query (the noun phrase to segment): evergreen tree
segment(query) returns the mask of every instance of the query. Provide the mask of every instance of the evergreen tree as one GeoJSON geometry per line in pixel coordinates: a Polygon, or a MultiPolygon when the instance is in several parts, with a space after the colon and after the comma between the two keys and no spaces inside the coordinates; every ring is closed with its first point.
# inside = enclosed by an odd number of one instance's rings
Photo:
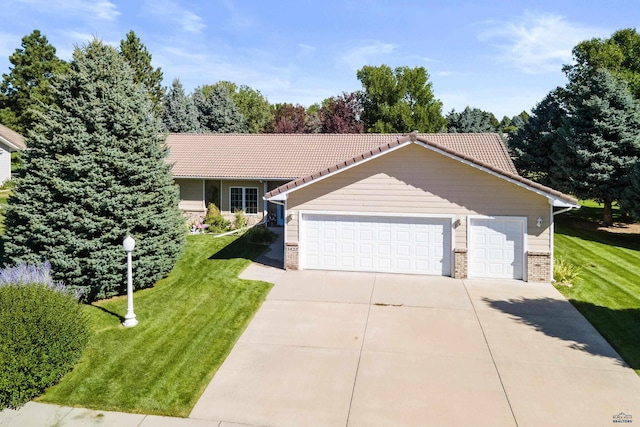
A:
{"type": "Polygon", "coordinates": [[[245,118],[248,132],[251,133],[261,133],[265,132],[269,125],[273,120],[273,113],[271,105],[261,92],[245,85],[238,86],[234,83],[227,81],[221,81],[215,84],[220,85],[226,88],[238,111],[245,118]]]}
{"type": "Polygon", "coordinates": [[[35,111],[42,111],[47,105],[52,103],[53,93],[54,76],[65,72],[67,64],[56,56],[56,50],[38,30],[34,30],[31,34],[22,38],[21,48],[17,49],[9,58],[12,65],[9,74],[3,74],[3,80],[0,86],[0,122],[20,133],[25,134],[33,127],[35,111]]]}
{"type": "Polygon", "coordinates": [[[228,90],[222,85],[204,85],[206,86],[196,88],[192,96],[193,101],[198,113],[201,131],[205,132],[220,133],[247,133],[246,120],[238,110],[230,96],[228,90]]]}
{"type": "MultiPolygon", "coordinates": [[[[508,147],[517,169],[522,176],[532,179],[546,185],[551,185],[566,178],[563,168],[556,168],[552,159],[553,155],[553,147],[558,143],[558,131],[561,126],[566,115],[565,104],[565,91],[561,88],[557,88],[546,96],[532,111],[533,115],[528,122],[519,128],[515,133],[511,134],[508,140],[508,147]]],[[[515,116],[511,122],[518,120],[523,121],[521,116],[515,116]]]]}
{"type": "Polygon", "coordinates": [[[136,83],[144,85],[152,102],[154,114],[158,117],[162,117],[162,106],[165,89],[162,86],[163,74],[160,68],[154,68],[151,64],[152,56],[148,51],[146,47],[136,35],[132,29],[120,43],[120,54],[129,64],[133,71],[134,81],[136,83]]]}
{"type": "Polygon", "coordinates": [[[554,184],[558,188],[572,193],[581,198],[593,198],[604,203],[603,224],[612,225],[612,203],[622,198],[627,187],[632,169],[640,154],[640,106],[629,92],[626,82],[617,79],[608,71],[604,69],[582,70],[578,73],[569,73],[569,83],[567,87],[567,113],[559,130],[557,143],[552,147],[553,153],[551,158],[557,168],[562,168],[567,179],[555,180],[554,184]]]}
{"type": "Polygon", "coordinates": [[[447,123],[446,128],[448,133],[471,133],[494,132],[497,130],[499,123],[493,114],[477,108],[471,108],[468,106],[461,112],[457,112],[453,109],[446,117],[447,123]]]}
{"type": "Polygon", "coordinates": [[[193,103],[192,99],[185,94],[183,87],[178,78],[174,79],[171,87],[168,92],[165,99],[163,115],[163,121],[165,128],[168,132],[180,133],[187,132],[198,132],[200,127],[197,115],[199,114],[193,103]]]}
{"type": "Polygon", "coordinates": [[[161,123],[153,116],[151,103],[145,91],[135,84],[131,70],[115,49],[95,40],[84,47],[75,49],[68,73],[63,76],[54,91],[54,102],[41,114],[28,142],[30,149],[24,153],[25,168],[18,180],[7,209],[5,245],[7,259],[12,263],[50,261],[55,280],[63,280],[67,286],[83,291],[86,301],[126,292],[126,266],[122,242],[128,233],[136,239],[134,258],[134,287],[139,288],[149,287],[171,270],[184,242],[184,220],[178,208],[178,193],[172,179],[170,167],[165,161],[167,150],[160,135],[161,123]]]}

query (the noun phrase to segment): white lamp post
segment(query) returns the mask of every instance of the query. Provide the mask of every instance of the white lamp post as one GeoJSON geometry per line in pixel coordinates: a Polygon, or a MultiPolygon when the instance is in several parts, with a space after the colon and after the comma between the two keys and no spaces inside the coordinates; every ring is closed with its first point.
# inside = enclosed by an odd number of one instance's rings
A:
{"type": "Polygon", "coordinates": [[[123,242],[123,247],[127,254],[127,311],[124,322],[122,324],[126,327],[132,327],[136,326],[138,322],[135,315],[133,307],[132,271],[132,252],[135,246],[135,240],[131,236],[127,236],[123,242]]]}

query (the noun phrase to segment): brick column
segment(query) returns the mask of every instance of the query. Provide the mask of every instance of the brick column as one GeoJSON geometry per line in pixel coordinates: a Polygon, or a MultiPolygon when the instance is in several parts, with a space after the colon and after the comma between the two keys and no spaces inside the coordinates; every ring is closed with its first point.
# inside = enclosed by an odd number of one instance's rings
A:
{"type": "Polygon", "coordinates": [[[544,252],[527,252],[527,281],[532,282],[549,282],[550,280],[552,268],[551,263],[551,257],[550,253],[544,252]]]}
{"type": "Polygon", "coordinates": [[[468,272],[467,263],[467,248],[456,248],[454,251],[454,276],[452,277],[459,279],[463,279],[467,278],[467,270],[468,272]]]}
{"type": "Polygon", "coordinates": [[[298,243],[296,242],[285,242],[285,270],[299,270],[298,243]]]}

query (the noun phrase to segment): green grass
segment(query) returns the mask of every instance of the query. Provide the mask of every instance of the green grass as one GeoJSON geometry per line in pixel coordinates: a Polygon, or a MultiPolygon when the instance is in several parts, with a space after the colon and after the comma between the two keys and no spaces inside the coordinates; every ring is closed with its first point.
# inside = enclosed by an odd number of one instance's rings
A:
{"type": "Polygon", "coordinates": [[[272,285],[262,282],[241,280],[236,277],[265,247],[250,244],[242,237],[214,238],[208,235],[188,236],[187,247],[171,274],[152,288],[136,292],[134,298],[134,306],[139,324],[133,328],[124,328],[120,324],[126,311],[126,298],[121,297],[96,303],[86,307],[94,332],[87,350],[74,370],[65,376],[59,384],[49,389],[39,400],[69,406],[79,406],[97,409],[186,417],[209,382],[265,298],[272,285]]]}
{"type": "MultiPolygon", "coordinates": [[[[558,288],[593,325],[635,371],[640,376],[640,235],[620,234],[597,230],[597,222],[602,216],[602,208],[595,203],[587,202],[584,207],[576,211],[558,216],[555,237],[555,256],[581,268],[580,280],[572,287],[557,286],[558,288]]],[[[622,220],[618,211],[614,211],[614,221],[622,220]]]]}

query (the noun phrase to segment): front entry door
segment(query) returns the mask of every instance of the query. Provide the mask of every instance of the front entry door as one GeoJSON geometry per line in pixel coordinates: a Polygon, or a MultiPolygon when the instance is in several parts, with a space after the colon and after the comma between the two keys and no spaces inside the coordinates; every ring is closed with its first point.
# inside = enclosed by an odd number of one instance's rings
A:
{"type": "Polygon", "coordinates": [[[277,206],[276,223],[277,225],[282,226],[284,225],[284,206],[282,205],[275,205],[277,206]]]}

